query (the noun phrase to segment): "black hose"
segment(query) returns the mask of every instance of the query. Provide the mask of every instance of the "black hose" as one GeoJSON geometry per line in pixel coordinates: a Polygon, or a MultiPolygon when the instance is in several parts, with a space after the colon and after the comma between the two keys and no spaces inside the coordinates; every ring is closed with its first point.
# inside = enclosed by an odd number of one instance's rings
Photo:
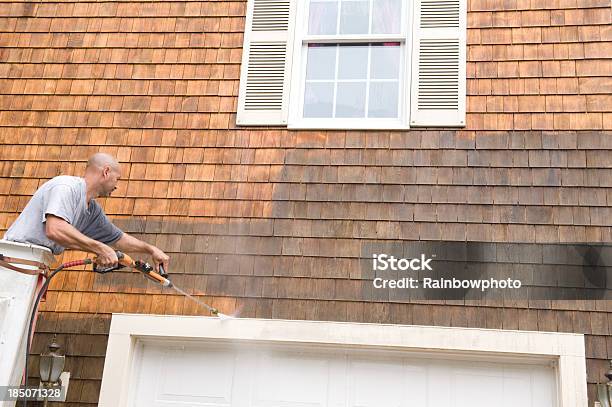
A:
{"type": "MultiPolygon", "coordinates": [[[[30,348],[30,340],[31,342],[33,323],[35,318],[39,303],[41,299],[46,291],[51,280],[54,276],[65,268],[66,264],[62,264],[52,272],[43,284],[38,294],[34,304],[30,318],[27,338],[25,356],[24,383],[25,388],[27,389],[28,372],[28,368],[30,348]]],[[[24,391],[23,402],[23,407],[27,407],[27,393],[28,392],[24,391]]]]}

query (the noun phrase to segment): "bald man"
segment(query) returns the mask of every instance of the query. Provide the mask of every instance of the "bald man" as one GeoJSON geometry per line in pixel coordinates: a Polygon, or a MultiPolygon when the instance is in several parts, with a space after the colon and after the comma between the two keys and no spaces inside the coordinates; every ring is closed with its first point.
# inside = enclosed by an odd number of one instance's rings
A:
{"type": "Polygon", "coordinates": [[[103,153],[96,153],[88,161],[83,178],[63,175],[52,178],[38,189],[19,216],[3,236],[6,240],[40,245],[49,248],[56,255],[60,254],[67,248],[91,252],[97,254],[97,263],[104,268],[117,265],[118,260],[114,248],[127,252],[138,252],[150,254],[158,271],[161,264],[167,271],[169,258],[163,251],[124,232],[110,222],[95,198],[110,196],[115,189],[121,174],[121,167],[113,156],[103,153]]]}

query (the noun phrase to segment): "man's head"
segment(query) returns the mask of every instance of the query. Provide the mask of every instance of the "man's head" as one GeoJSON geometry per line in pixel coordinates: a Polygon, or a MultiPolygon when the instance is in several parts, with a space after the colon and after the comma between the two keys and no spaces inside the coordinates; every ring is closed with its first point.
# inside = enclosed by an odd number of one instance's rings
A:
{"type": "Polygon", "coordinates": [[[85,178],[89,184],[91,182],[91,189],[97,197],[103,196],[101,197],[109,196],[116,188],[116,186],[121,175],[121,169],[119,163],[112,155],[104,153],[96,153],[90,157],[87,163],[85,174],[85,178]]]}

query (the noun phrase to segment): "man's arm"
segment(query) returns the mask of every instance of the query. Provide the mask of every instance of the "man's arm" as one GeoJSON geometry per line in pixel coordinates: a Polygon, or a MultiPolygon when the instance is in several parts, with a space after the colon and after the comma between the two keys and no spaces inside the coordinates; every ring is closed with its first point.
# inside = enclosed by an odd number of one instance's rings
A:
{"type": "Polygon", "coordinates": [[[105,244],[90,238],[80,232],[64,219],[47,213],[45,224],[45,232],[48,238],[67,248],[80,250],[94,253],[98,256],[96,263],[103,267],[112,267],[117,265],[118,260],[115,252],[112,248],[105,244]]]}
{"type": "Polygon", "coordinates": [[[159,265],[163,266],[164,270],[168,270],[169,257],[163,251],[152,245],[138,239],[124,232],[121,238],[112,244],[113,247],[125,252],[132,252],[149,253],[154,261],[156,270],[159,270],[159,265]]]}

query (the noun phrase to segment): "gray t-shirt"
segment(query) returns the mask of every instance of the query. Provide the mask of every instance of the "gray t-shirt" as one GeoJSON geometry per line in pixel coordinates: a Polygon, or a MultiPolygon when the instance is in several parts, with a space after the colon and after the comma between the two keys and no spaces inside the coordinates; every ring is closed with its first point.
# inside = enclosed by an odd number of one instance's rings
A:
{"type": "Polygon", "coordinates": [[[4,239],[12,241],[35,244],[50,248],[55,255],[62,253],[66,249],[48,238],[45,232],[46,215],[50,214],[64,219],[79,231],[88,237],[106,244],[114,243],[122,236],[123,232],[110,222],[98,203],[92,199],[87,206],[86,197],[86,184],[83,178],[71,176],[57,176],[42,185],[35,193],[22,212],[5,234],[4,239]]]}

